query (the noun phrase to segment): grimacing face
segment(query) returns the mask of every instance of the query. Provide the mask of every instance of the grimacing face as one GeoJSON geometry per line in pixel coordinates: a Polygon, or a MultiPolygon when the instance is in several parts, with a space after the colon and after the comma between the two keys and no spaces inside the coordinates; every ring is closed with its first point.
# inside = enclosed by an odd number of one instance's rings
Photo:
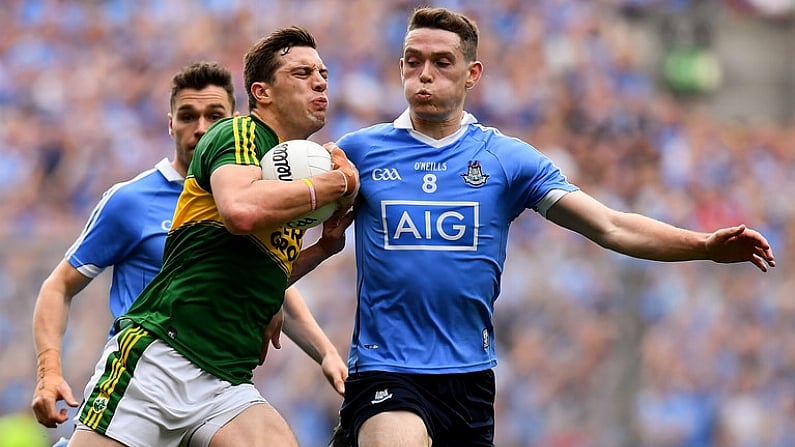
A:
{"type": "Polygon", "coordinates": [[[303,46],[292,47],[282,58],[282,65],[275,71],[273,83],[262,83],[268,94],[272,111],[268,112],[270,117],[278,121],[280,126],[287,133],[282,137],[299,138],[306,138],[322,128],[325,124],[328,105],[328,70],[315,48],[303,46]]]}
{"type": "Polygon", "coordinates": [[[175,98],[174,109],[169,114],[169,134],[174,138],[176,146],[176,158],[178,169],[184,169],[183,176],[191,160],[196,146],[199,140],[206,132],[210,126],[221,119],[232,116],[233,110],[226,90],[220,86],[211,85],[199,90],[190,88],[179,91],[175,98]]]}
{"type": "Polygon", "coordinates": [[[461,41],[457,34],[445,30],[426,28],[417,28],[407,34],[404,43],[404,54],[400,61],[400,66],[405,96],[411,109],[413,118],[434,122],[442,122],[452,120],[459,120],[462,113],[466,89],[472,86],[479,78],[481,67],[479,62],[467,62],[461,49],[461,41]]]}

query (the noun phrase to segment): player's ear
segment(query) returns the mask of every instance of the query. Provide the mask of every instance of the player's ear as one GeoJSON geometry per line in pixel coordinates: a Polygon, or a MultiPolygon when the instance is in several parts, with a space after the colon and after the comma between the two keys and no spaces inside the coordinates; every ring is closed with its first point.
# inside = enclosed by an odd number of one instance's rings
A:
{"type": "Polygon", "coordinates": [[[174,137],[173,124],[173,116],[169,111],[168,116],[168,132],[171,137],[174,137]]]}
{"type": "Polygon", "coordinates": [[[256,82],[252,84],[251,89],[253,95],[258,102],[269,102],[271,99],[271,91],[268,84],[260,82],[256,82]]]}
{"type": "Polygon", "coordinates": [[[465,84],[466,89],[472,89],[476,85],[480,78],[482,74],[483,70],[483,64],[479,61],[474,61],[470,63],[468,73],[468,77],[465,84]]]}

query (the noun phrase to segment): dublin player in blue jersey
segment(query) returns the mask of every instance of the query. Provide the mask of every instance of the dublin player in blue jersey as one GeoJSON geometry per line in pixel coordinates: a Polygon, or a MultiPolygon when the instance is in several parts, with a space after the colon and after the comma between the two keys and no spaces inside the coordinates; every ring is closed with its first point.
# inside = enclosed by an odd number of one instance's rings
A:
{"type": "MultiPolygon", "coordinates": [[[[198,140],[212,124],[223,118],[232,116],[235,102],[231,73],[225,68],[213,63],[196,63],[185,68],[173,77],[169,118],[169,131],[175,142],[175,152],[172,160],[165,159],[128,181],[118,183],[105,192],[91,214],[85,228],[59,264],[42,285],[34,313],[33,327],[36,346],[38,350],[39,375],[32,406],[39,422],[52,428],[67,420],[66,409],[56,410],[56,402],[63,399],[70,407],[79,405],[62,375],[60,352],[70,301],[94,278],[108,267],[114,268],[108,304],[114,319],[124,313],[161,268],[165,242],[178,197],[183,189],[184,178],[198,140]]],[[[290,323],[284,327],[285,333],[322,366],[324,374],[341,395],[347,371],[344,363],[333,345],[318,326],[297,290],[290,288],[286,294],[284,308],[290,323]]],[[[278,345],[279,322],[277,318],[265,340],[263,356],[270,340],[278,345]]],[[[338,251],[344,242],[340,234],[328,232],[322,243],[335,244],[338,251]]]]}
{"type": "Polygon", "coordinates": [[[469,18],[441,8],[417,8],[409,21],[400,67],[408,109],[392,123],[376,125],[345,135],[337,143],[359,170],[361,182],[356,208],[355,229],[358,303],[348,365],[350,374],[340,415],[341,425],[331,445],[386,446],[493,446],[495,382],[492,370],[497,364],[494,342],[493,309],[499,293],[510,223],[528,208],[550,221],[578,233],[608,249],[634,257],[660,261],[710,260],[723,263],[748,261],[764,271],[775,264],[771,248],[761,234],[742,225],[706,233],[684,230],[640,215],[612,210],[572,185],[548,158],[526,143],[480,123],[463,109],[466,92],[479,81],[484,67],[477,59],[478,29],[469,18]]]}

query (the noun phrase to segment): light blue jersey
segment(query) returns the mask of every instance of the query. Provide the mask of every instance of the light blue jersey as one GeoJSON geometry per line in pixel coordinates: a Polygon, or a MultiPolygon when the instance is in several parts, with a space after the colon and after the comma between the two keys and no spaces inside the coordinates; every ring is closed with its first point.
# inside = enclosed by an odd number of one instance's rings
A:
{"type": "Polygon", "coordinates": [[[163,159],[152,169],[143,172],[129,181],[118,183],[106,191],[92,212],[82,233],[66,253],[67,260],[82,274],[90,278],[96,277],[107,267],[113,266],[113,276],[109,299],[109,306],[114,319],[125,312],[161,268],[166,235],[170,227],[177,200],[182,190],[184,179],[170,164],[167,159],[163,159]]]}
{"type": "Polygon", "coordinates": [[[480,371],[496,366],[492,319],[506,253],[509,224],[525,209],[537,209],[539,205],[576,189],[550,160],[527,143],[501,134],[498,130],[477,124],[473,116],[466,113],[460,131],[442,140],[434,140],[412,130],[407,111],[393,123],[377,125],[342,136],[338,143],[360,172],[361,186],[355,224],[358,305],[349,360],[350,372],[383,371],[410,373],[458,373],[480,371]]]}

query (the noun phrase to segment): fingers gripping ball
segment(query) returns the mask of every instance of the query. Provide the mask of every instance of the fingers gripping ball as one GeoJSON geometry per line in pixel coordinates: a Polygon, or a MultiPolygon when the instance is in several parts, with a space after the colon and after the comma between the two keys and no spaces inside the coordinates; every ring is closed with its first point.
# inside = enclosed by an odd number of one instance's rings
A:
{"type": "Polygon", "coordinates": [[[346,154],[339,147],[335,147],[330,151],[333,169],[338,169],[345,175],[346,193],[343,197],[354,199],[358,193],[359,187],[359,176],[358,171],[351,161],[348,159],[346,154]]]}
{"type": "MultiPolygon", "coordinates": [[[[260,162],[263,179],[287,181],[306,179],[312,176],[324,173],[332,169],[331,156],[325,148],[318,144],[308,140],[291,140],[282,143],[269,150],[260,162]]],[[[321,206],[300,217],[287,222],[286,227],[297,229],[307,229],[321,224],[333,214],[338,204],[334,202],[321,206]]],[[[314,188],[308,184],[310,191],[310,199],[314,204],[314,188]]]]}

